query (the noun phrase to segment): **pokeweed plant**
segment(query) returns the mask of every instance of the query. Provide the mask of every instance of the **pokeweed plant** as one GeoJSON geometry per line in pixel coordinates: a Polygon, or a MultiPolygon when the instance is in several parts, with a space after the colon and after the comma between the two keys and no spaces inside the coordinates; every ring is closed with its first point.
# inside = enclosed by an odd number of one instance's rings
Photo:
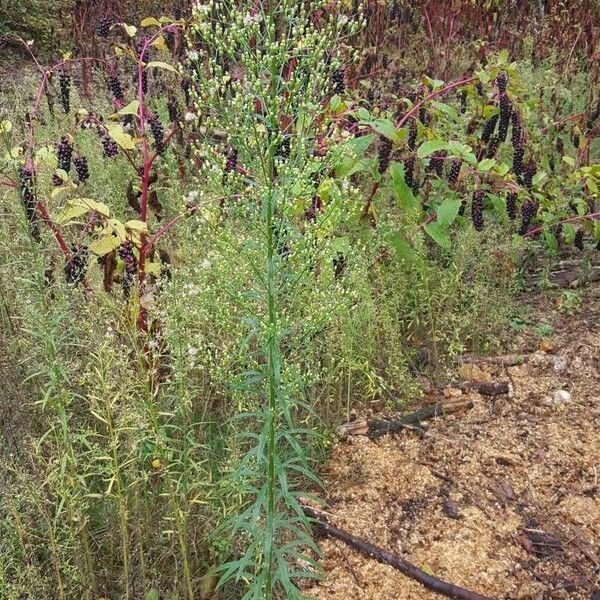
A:
{"type": "Polygon", "coordinates": [[[312,553],[318,551],[307,530],[308,522],[302,508],[302,483],[316,482],[309,455],[311,409],[304,397],[302,341],[321,332],[332,312],[331,300],[325,305],[304,306],[295,300],[303,291],[318,286],[329,287],[335,297],[343,264],[335,262],[336,249],[352,210],[352,200],[346,204],[333,168],[338,150],[328,137],[332,94],[343,91],[341,68],[347,58],[343,40],[360,26],[329,3],[319,0],[301,2],[252,0],[239,2],[198,2],[193,11],[186,67],[192,80],[191,93],[196,114],[194,164],[199,165],[198,215],[205,228],[220,228],[219,244],[225,246],[222,256],[247,273],[245,290],[229,290],[246,312],[239,316],[245,328],[238,362],[247,368],[230,373],[231,396],[238,399],[237,429],[240,457],[225,476],[239,486],[240,507],[223,527],[233,544],[230,560],[222,566],[221,587],[235,580],[248,583],[244,598],[300,597],[298,580],[314,575],[312,553]]]}

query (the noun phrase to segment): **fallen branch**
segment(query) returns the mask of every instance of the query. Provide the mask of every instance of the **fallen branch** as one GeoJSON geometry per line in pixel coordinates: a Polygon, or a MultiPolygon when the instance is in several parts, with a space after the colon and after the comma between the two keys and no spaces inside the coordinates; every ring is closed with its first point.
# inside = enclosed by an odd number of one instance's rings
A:
{"type": "Polygon", "coordinates": [[[471,381],[464,385],[466,389],[474,390],[483,395],[490,396],[504,395],[509,393],[509,384],[507,381],[493,382],[471,381]]]}
{"type": "Polygon", "coordinates": [[[422,430],[418,425],[423,421],[434,417],[457,412],[464,409],[468,409],[473,407],[473,401],[468,401],[448,402],[426,406],[412,413],[394,420],[390,420],[384,419],[367,421],[366,419],[360,419],[344,424],[337,429],[339,437],[344,438],[350,435],[366,435],[371,439],[376,439],[384,435],[406,429],[413,429],[418,432],[422,430]]]}
{"type": "Polygon", "coordinates": [[[529,360],[529,355],[516,355],[494,356],[489,357],[469,355],[465,355],[458,358],[458,362],[465,364],[472,364],[476,365],[485,364],[489,364],[505,366],[517,366],[523,364],[529,360]]]}
{"type": "Polygon", "coordinates": [[[389,565],[415,580],[427,588],[437,593],[460,600],[493,600],[492,598],[465,589],[430,575],[404,559],[380,548],[363,539],[357,537],[336,527],[321,519],[317,511],[308,507],[303,507],[305,514],[314,521],[315,526],[326,534],[342,541],[360,552],[367,557],[372,558],[383,564],[389,565]]]}

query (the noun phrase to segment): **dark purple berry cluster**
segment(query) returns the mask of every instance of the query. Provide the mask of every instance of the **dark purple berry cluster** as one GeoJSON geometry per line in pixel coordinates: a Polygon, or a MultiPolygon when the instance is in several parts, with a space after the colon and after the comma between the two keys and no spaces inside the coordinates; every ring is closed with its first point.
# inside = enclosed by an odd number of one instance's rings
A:
{"type": "Polygon", "coordinates": [[[98,23],[96,28],[96,32],[99,37],[105,38],[108,36],[111,24],[111,20],[108,16],[103,16],[98,23]]]}
{"type": "Polygon", "coordinates": [[[459,159],[452,161],[448,177],[448,182],[451,184],[455,184],[458,180],[460,174],[462,163],[463,162],[459,159]]]}
{"type": "Polygon", "coordinates": [[[151,132],[154,139],[154,145],[155,149],[158,154],[162,154],[166,148],[164,140],[164,128],[160,120],[159,115],[155,114],[149,118],[149,123],[151,132]]]}
{"type": "Polygon", "coordinates": [[[35,192],[33,169],[26,167],[22,167],[19,172],[20,189],[21,201],[27,217],[31,230],[33,236],[36,241],[40,241],[39,228],[36,221],[36,210],[37,200],[35,192]]]}
{"type": "Polygon", "coordinates": [[[499,113],[491,117],[485,124],[482,132],[481,139],[483,142],[488,143],[494,133],[497,124],[499,119],[499,113]]]}
{"type": "Polygon", "coordinates": [[[501,93],[499,99],[500,115],[498,136],[501,143],[505,142],[507,137],[509,126],[511,121],[512,109],[512,105],[506,93],[501,93]]]}
{"type": "Polygon", "coordinates": [[[538,208],[538,204],[532,201],[528,200],[523,203],[521,212],[522,218],[521,225],[519,231],[519,235],[525,235],[528,231],[531,223],[537,214],[538,208]]]}
{"type": "Polygon", "coordinates": [[[115,141],[110,137],[106,135],[102,137],[101,141],[103,148],[103,156],[107,158],[112,158],[118,154],[118,147],[115,141]]]}
{"type": "Polygon", "coordinates": [[[415,158],[411,156],[404,160],[404,179],[407,186],[411,188],[413,187],[415,182],[414,179],[415,162],[415,158]]]}
{"type": "Polygon", "coordinates": [[[575,247],[582,251],[584,250],[584,232],[583,228],[579,228],[581,229],[578,229],[575,235],[574,243],[575,247]]]}
{"type": "Polygon", "coordinates": [[[506,93],[508,83],[508,79],[506,74],[505,72],[501,72],[497,75],[496,80],[496,85],[500,93],[506,93]]]}
{"type": "Polygon", "coordinates": [[[415,119],[411,119],[408,135],[407,142],[408,149],[412,151],[415,150],[417,138],[418,129],[417,124],[415,119]]]}
{"type": "Polygon", "coordinates": [[[167,108],[170,122],[174,125],[177,125],[179,121],[179,107],[177,101],[171,97],[167,103],[167,108]]]}
{"type": "Polygon", "coordinates": [[[378,169],[380,174],[384,174],[389,167],[392,149],[392,142],[387,137],[383,136],[380,139],[378,153],[378,169]]]}
{"type": "Polygon", "coordinates": [[[525,151],[523,146],[519,145],[514,148],[513,157],[513,172],[516,176],[520,181],[523,174],[523,163],[525,151]]]}
{"type": "Polygon", "coordinates": [[[89,170],[87,158],[83,156],[79,156],[74,159],[74,165],[78,180],[81,184],[89,179],[89,170]]]}
{"type": "Polygon", "coordinates": [[[86,273],[89,260],[89,252],[86,245],[77,246],[73,244],[71,247],[71,254],[65,266],[65,274],[67,283],[74,285],[78,285],[84,278],[86,273]]]}
{"type": "Polygon", "coordinates": [[[472,221],[474,228],[478,231],[482,231],[484,228],[483,212],[485,203],[485,195],[483,191],[478,189],[473,194],[471,206],[471,215],[472,221]]]}
{"type": "Polygon", "coordinates": [[[125,101],[122,85],[117,75],[113,73],[109,76],[108,85],[109,89],[113,96],[116,101],[123,102],[125,101]]]}
{"type": "Polygon", "coordinates": [[[506,199],[506,208],[507,214],[510,220],[515,220],[517,215],[517,193],[513,192],[509,192],[506,199]]]}
{"type": "Polygon", "coordinates": [[[58,161],[58,168],[63,170],[68,173],[71,167],[71,162],[73,151],[73,146],[71,142],[67,136],[63,136],[60,141],[56,148],[56,153],[58,161]]]}
{"type": "Polygon", "coordinates": [[[134,252],[133,244],[128,240],[119,246],[118,253],[119,257],[123,260],[124,268],[122,283],[123,291],[126,298],[130,296],[131,287],[134,283],[137,272],[137,259],[134,252]]]}
{"type": "Polygon", "coordinates": [[[440,152],[434,154],[431,158],[427,170],[429,172],[433,172],[439,177],[443,177],[443,172],[445,160],[445,152],[440,152]]]}
{"type": "Polygon", "coordinates": [[[345,93],[346,87],[344,67],[341,67],[335,70],[331,76],[332,87],[334,94],[341,95],[345,93]]]}
{"type": "Polygon", "coordinates": [[[60,101],[64,111],[67,115],[70,111],[70,102],[71,80],[71,76],[67,73],[61,73],[59,78],[60,96],[60,101]]]}
{"type": "Polygon", "coordinates": [[[531,190],[533,186],[533,179],[537,172],[537,167],[533,161],[529,161],[523,170],[523,184],[527,189],[531,190]]]}

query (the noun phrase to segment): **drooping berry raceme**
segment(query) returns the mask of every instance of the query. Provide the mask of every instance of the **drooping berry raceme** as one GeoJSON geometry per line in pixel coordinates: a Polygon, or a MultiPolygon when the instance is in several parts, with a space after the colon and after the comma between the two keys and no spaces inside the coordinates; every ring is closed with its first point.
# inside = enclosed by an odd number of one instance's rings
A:
{"type": "Polygon", "coordinates": [[[511,119],[512,109],[512,105],[506,93],[502,93],[499,100],[500,112],[499,128],[498,135],[500,143],[504,143],[506,140],[511,119]]]}
{"type": "Polygon", "coordinates": [[[40,236],[39,229],[36,218],[36,210],[37,200],[35,190],[33,169],[29,167],[22,167],[19,171],[20,191],[21,201],[27,217],[33,238],[37,241],[40,241],[40,236]]]}
{"type": "Polygon", "coordinates": [[[124,96],[122,85],[117,75],[113,73],[109,76],[108,85],[109,89],[111,92],[115,100],[123,103],[125,99],[124,96]]]}
{"type": "Polygon", "coordinates": [[[60,101],[64,111],[67,115],[70,111],[70,101],[71,81],[71,77],[68,73],[62,72],[59,77],[60,97],[60,101]]]}
{"type": "Polygon", "coordinates": [[[474,228],[478,231],[482,231],[484,228],[483,212],[484,208],[484,203],[485,195],[483,191],[478,189],[473,194],[471,206],[471,215],[472,221],[474,228]]]}
{"type": "Polygon", "coordinates": [[[111,24],[111,20],[108,16],[103,16],[98,23],[96,28],[96,32],[99,37],[105,38],[108,36],[111,24]]]}
{"type": "Polygon", "coordinates": [[[455,184],[458,180],[460,174],[462,163],[463,162],[459,159],[452,161],[448,177],[448,182],[451,184],[455,184]]]}
{"type": "Polygon", "coordinates": [[[142,87],[142,92],[145,94],[149,93],[148,92],[148,71],[144,69],[141,75],[142,87]]]}
{"type": "Polygon", "coordinates": [[[134,252],[133,244],[128,239],[118,248],[118,255],[123,260],[124,266],[124,271],[122,281],[122,286],[125,298],[129,298],[132,285],[134,283],[137,272],[137,259],[134,252]]]}
{"type": "Polygon", "coordinates": [[[414,151],[416,147],[417,136],[418,130],[417,124],[415,119],[411,119],[409,129],[407,141],[407,145],[409,150],[414,151]]]}
{"type": "Polygon", "coordinates": [[[414,184],[414,176],[415,162],[415,158],[411,156],[404,160],[404,178],[405,182],[408,187],[412,188],[414,184]]]}
{"type": "Polygon", "coordinates": [[[232,148],[230,152],[228,153],[225,164],[222,181],[223,185],[227,182],[228,176],[231,173],[236,171],[238,162],[238,152],[236,148],[232,148]]]}
{"type": "Polygon", "coordinates": [[[74,165],[77,176],[80,183],[83,183],[89,179],[89,170],[87,158],[79,156],[74,159],[74,165]]]}
{"type": "Polygon", "coordinates": [[[155,114],[148,118],[148,120],[152,135],[154,139],[154,143],[155,149],[158,154],[162,154],[166,149],[164,141],[164,128],[161,121],[157,114],[155,114]]]}
{"type": "Polygon", "coordinates": [[[460,94],[460,110],[461,114],[465,114],[467,110],[467,93],[464,89],[460,94]]]}
{"type": "Polygon", "coordinates": [[[489,142],[486,153],[486,158],[494,158],[498,150],[500,143],[500,135],[494,135],[489,142]]]}
{"type": "Polygon", "coordinates": [[[430,160],[427,170],[429,172],[435,172],[438,177],[442,177],[444,168],[445,158],[446,152],[440,152],[434,154],[430,160]]]}
{"type": "Polygon", "coordinates": [[[574,132],[571,137],[572,142],[575,149],[579,149],[580,143],[580,135],[575,132],[574,132]]]}
{"type": "Polygon", "coordinates": [[[529,161],[523,170],[523,183],[526,188],[531,190],[533,186],[533,179],[537,173],[537,169],[535,164],[533,161],[529,161]]]}
{"type": "Polygon", "coordinates": [[[170,97],[167,103],[167,108],[170,122],[174,125],[177,125],[180,119],[179,116],[179,107],[177,102],[174,97],[170,97]]]}
{"type": "Polygon", "coordinates": [[[522,218],[521,225],[519,231],[519,235],[524,235],[528,232],[530,225],[532,221],[536,215],[538,210],[538,205],[534,201],[528,200],[523,203],[521,214],[522,218]]]}
{"type": "Polygon", "coordinates": [[[78,285],[84,278],[87,270],[89,259],[89,253],[86,245],[78,246],[73,244],[71,247],[71,254],[65,265],[65,273],[67,284],[78,285]]]}
{"type": "Polygon", "coordinates": [[[333,260],[334,271],[334,275],[335,279],[340,279],[344,272],[346,265],[346,259],[343,253],[338,252],[336,256],[333,260]]]}
{"type": "Polygon", "coordinates": [[[380,139],[378,154],[378,169],[380,174],[383,175],[387,170],[389,166],[390,162],[392,147],[392,142],[387,137],[383,136],[380,139]]]}
{"type": "Polygon", "coordinates": [[[337,95],[343,95],[346,89],[345,76],[344,68],[341,67],[335,70],[331,76],[331,81],[332,85],[333,93],[337,95]]]}
{"type": "Polygon", "coordinates": [[[517,215],[517,193],[513,192],[509,192],[506,199],[506,208],[507,214],[510,220],[515,220],[517,215]]]}
{"type": "Polygon", "coordinates": [[[523,162],[525,151],[523,146],[518,146],[514,148],[513,159],[513,172],[516,176],[520,181],[523,174],[523,162]]]}
{"type": "Polygon", "coordinates": [[[58,168],[63,170],[68,173],[71,167],[71,162],[73,150],[73,146],[70,140],[67,136],[63,136],[60,141],[56,148],[56,153],[58,161],[58,168]]]}
{"type": "Polygon", "coordinates": [[[110,158],[116,156],[118,153],[118,147],[116,143],[113,139],[108,136],[103,136],[101,141],[103,148],[103,156],[106,158],[110,158]]]}
{"type": "Polygon", "coordinates": [[[496,80],[496,85],[500,93],[505,93],[507,89],[508,80],[507,76],[505,72],[501,72],[497,75],[496,80]]]}
{"type": "Polygon", "coordinates": [[[481,139],[485,143],[489,142],[491,138],[494,133],[496,126],[499,120],[499,113],[491,117],[485,124],[482,132],[481,139]]]}
{"type": "Polygon", "coordinates": [[[513,148],[515,149],[523,146],[523,132],[520,118],[519,114],[517,110],[513,109],[511,115],[512,131],[511,136],[513,148]]]}
{"type": "Polygon", "coordinates": [[[583,228],[579,228],[581,229],[578,229],[575,235],[574,242],[575,247],[582,251],[584,250],[584,232],[583,228]]]}

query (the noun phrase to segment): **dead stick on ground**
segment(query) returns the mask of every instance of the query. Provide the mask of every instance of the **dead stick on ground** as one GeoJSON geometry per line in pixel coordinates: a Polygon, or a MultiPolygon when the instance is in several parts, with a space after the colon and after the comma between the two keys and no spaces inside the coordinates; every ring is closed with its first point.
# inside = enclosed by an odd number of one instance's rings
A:
{"type": "Polygon", "coordinates": [[[487,357],[481,356],[463,355],[457,361],[464,364],[495,364],[505,366],[514,366],[521,365],[528,361],[530,356],[526,355],[518,355],[496,356],[487,357]]]}
{"type": "Polygon", "coordinates": [[[381,563],[389,565],[417,581],[429,589],[437,593],[460,600],[493,600],[493,598],[470,591],[430,575],[420,569],[416,566],[401,558],[378,547],[363,539],[354,536],[322,520],[318,512],[310,507],[303,507],[305,514],[310,518],[315,520],[315,525],[329,536],[336,538],[356,549],[366,556],[374,559],[381,563]]]}

